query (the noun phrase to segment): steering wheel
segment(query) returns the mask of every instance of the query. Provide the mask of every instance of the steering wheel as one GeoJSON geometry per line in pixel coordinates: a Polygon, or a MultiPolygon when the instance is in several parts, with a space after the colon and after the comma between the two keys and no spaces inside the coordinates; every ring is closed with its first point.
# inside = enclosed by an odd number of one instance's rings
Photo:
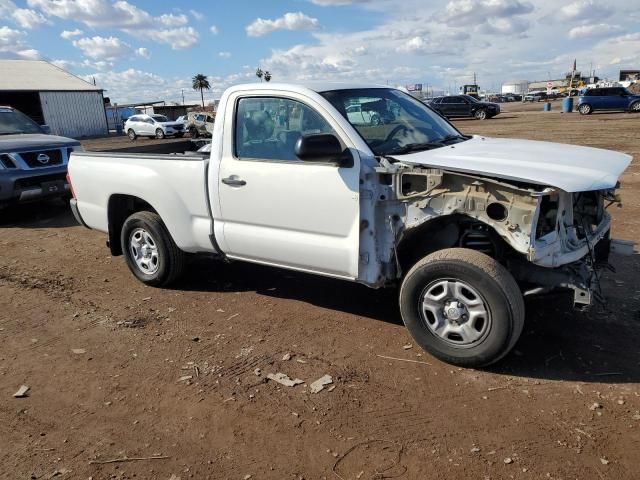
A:
{"type": "Polygon", "coordinates": [[[402,131],[408,132],[406,131],[410,130],[404,125],[400,124],[393,128],[382,143],[383,144],[390,142],[396,135],[402,131]]]}

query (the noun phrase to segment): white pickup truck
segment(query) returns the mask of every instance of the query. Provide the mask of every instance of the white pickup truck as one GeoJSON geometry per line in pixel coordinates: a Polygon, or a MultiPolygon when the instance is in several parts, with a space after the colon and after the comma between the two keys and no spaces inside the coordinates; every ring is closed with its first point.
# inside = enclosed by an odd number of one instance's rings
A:
{"type": "Polygon", "coordinates": [[[292,269],[361,283],[373,288],[399,285],[399,302],[403,320],[418,344],[435,356],[456,365],[478,367],[498,361],[512,349],[522,330],[525,316],[523,296],[559,289],[572,290],[576,306],[587,306],[599,296],[597,268],[607,264],[611,218],[605,207],[620,200],[615,194],[618,178],[631,161],[631,156],[606,150],[541,142],[466,136],[427,106],[399,90],[377,86],[258,84],[230,87],[221,98],[214,128],[211,153],[197,156],[73,152],[69,166],[74,216],[85,226],[107,233],[112,255],[124,255],[132,274],[147,285],[164,286],[180,277],[188,254],[212,253],[225,260],[238,260],[292,269]],[[349,121],[351,105],[374,105],[384,122],[365,124],[349,121]]]}

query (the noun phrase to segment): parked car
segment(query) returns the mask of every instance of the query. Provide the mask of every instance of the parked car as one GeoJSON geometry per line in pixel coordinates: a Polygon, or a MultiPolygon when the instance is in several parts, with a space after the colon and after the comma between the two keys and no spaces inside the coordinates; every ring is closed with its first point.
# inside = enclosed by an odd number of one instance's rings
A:
{"type": "Polygon", "coordinates": [[[539,102],[547,100],[547,96],[546,92],[540,91],[533,91],[535,92],[530,92],[524,95],[523,100],[525,102],[539,102]]]}
{"type": "Polygon", "coordinates": [[[154,137],[160,139],[170,136],[181,137],[184,135],[184,124],[176,121],[169,121],[166,116],[157,114],[151,115],[139,114],[131,117],[125,122],[124,129],[131,140],[135,140],[139,136],[154,137]]]}
{"type": "Polygon", "coordinates": [[[432,108],[448,118],[461,117],[472,117],[481,120],[494,117],[500,113],[500,107],[497,103],[483,102],[468,95],[456,95],[452,96],[436,97],[428,103],[432,108]]]}
{"type": "Polygon", "coordinates": [[[346,111],[348,119],[352,124],[367,125],[380,125],[385,123],[389,123],[393,121],[393,114],[383,109],[377,110],[364,104],[355,104],[347,107],[346,111]]]}
{"type": "Polygon", "coordinates": [[[187,115],[182,115],[184,116],[180,116],[174,121],[177,123],[181,123],[185,128],[188,120],[187,117],[187,115]]]}
{"type": "Polygon", "coordinates": [[[612,110],[633,112],[640,112],[640,94],[634,94],[625,88],[621,87],[608,87],[604,88],[596,88],[588,89],[579,96],[576,109],[582,114],[587,115],[595,111],[607,110],[612,111],[612,110]]]}
{"type": "Polygon", "coordinates": [[[70,188],[66,180],[68,158],[72,151],[83,151],[79,141],[69,138],[51,135],[48,126],[41,126],[19,111],[9,106],[0,106],[0,209],[15,203],[43,198],[68,195],[70,188]]]}
{"type": "Polygon", "coordinates": [[[633,159],[628,155],[600,149],[544,142],[464,135],[440,115],[402,90],[380,87],[339,88],[334,84],[311,88],[284,84],[254,84],[229,87],[221,98],[210,153],[196,156],[101,153],[72,153],[69,173],[75,195],[70,204],[78,222],[106,234],[112,255],[123,255],[132,274],[148,286],[170,285],[184,273],[187,255],[202,253],[223,259],[251,262],[356,282],[375,288],[398,284],[401,317],[418,344],[435,356],[456,365],[479,367],[498,361],[513,348],[523,328],[525,314],[523,296],[564,289],[573,294],[574,305],[586,308],[599,293],[597,269],[607,261],[611,220],[604,203],[615,202],[618,178],[633,159]],[[364,125],[350,120],[347,108],[364,100],[384,102],[396,117],[390,124],[364,125]],[[283,126],[273,116],[281,107],[291,114],[283,126]]]}
{"type": "Polygon", "coordinates": [[[211,136],[213,131],[213,127],[216,116],[208,112],[188,112],[185,128],[189,133],[192,138],[197,138],[201,136],[211,136]]]}

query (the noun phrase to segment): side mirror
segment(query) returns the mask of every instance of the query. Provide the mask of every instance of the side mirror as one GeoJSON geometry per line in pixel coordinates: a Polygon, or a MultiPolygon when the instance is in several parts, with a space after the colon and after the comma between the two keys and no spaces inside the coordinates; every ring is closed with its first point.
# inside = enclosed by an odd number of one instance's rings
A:
{"type": "Polygon", "coordinates": [[[49,125],[41,125],[41,128],[44,134],[51,134],[51,129],[49,125]]]}
{"type": "Polygon", "coordinates": [[[345,163],[349,160],[353,165],[353,159],[350,152],[346,151],[343,155],[343,149],[338,139],[332,134],[314,134],[299,137],[295,145],[295,154],[300,160],[312,162],[316,162],[337,163],[341,166],[349,166],[345,163]]]}

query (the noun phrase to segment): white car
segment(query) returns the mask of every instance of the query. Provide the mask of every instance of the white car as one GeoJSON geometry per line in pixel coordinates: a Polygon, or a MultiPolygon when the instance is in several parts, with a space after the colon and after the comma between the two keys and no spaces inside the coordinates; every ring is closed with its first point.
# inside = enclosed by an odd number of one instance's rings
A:
{"type": "Polygon", "coordinates": [[[379,125],[383,123],[383,121],[381,117],[378,113],[373,111],[363,110],[361,105],[357,104],[346,107],[346,111],[348,120],[353,124],[364,125],[379,125]]]}
{"type": "Polygon", "coordinates": [[[134,140],[139,136],[154,137],[160,139],[170,136],[181,137],[184,135],[184,124],[177,121],[173,122],[168,120],[167,116],[156,114],[152,115],[141,114],[130,117],[126,122],[124,128],[130,140],[134,140]]]}

